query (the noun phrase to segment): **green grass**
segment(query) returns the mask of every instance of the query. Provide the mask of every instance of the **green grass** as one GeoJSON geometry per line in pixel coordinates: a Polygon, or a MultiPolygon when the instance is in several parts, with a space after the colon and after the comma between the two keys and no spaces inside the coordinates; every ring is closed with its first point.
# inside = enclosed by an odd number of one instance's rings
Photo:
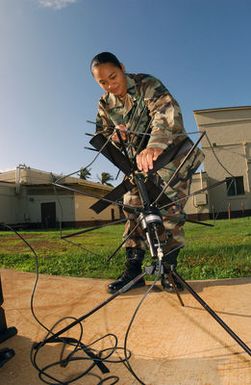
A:
{"type": "MultiPolygon", "coordinates": [[[[185,224],[186,240],[186,246],[179,254],[178,272],[186,279],[230,278],[251,276],[251,218],[242,218],[241,219],[223,220],[208,223],[216,225],[212,228],[189,223],[185,224]]],[[[61,239],[58,231],[26,231],[20,233],[34,249],[38,256],[40,272],[49,274],[99,278],[116,278],[123,269],[124,257],[123,249],[107,263],[107,259],[120,244],[123,231],[123,225],[116,225],[103,228],[96,231],[69,238],[68,241],[61,239]]],[[[0,267],[31,272],[35,271],[35,260],[34,255],[28,246],[14,233],[9,232],[0,232],[0,267]]],[[[65,235],[77,230],[66,230],[65,235]]],[[[144,263],[150,263],[149,254],[144,263]]]]}

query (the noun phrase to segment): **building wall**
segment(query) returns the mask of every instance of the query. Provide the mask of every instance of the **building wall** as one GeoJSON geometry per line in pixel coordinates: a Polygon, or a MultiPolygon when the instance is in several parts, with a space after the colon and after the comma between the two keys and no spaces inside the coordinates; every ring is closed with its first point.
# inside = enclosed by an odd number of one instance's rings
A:
{"type": "Polygon", "coordinates": [[[53,202],[56,206],[56,222],[75,222],[74,196],[61,196],[55,199],[55,196],[51,195],[46,196],[42,195],[37,195],[35,196],[31,195],[27,196],[26,213],[29,219],[29,222],[33,223],[40,224],[42,220],[41,213],[41,204],[53,202]]]}
{"type": "Polygon", "coordinates": [[[251,107],[236,107],[238,108],[215,109],[211,110],[195,111],[195,118],[200,131],[206,131],[210,144],[205,136],[203,139],[203,150],[205,154],[205,160],[204,164],[205,170],[208,175],[208,182],[209,186],[232,175],[236,177],[240,176],[243,177],[244,187],[244,194],[233,196],[228,196],[226,183],[210,190],[208,195],[209,206],[209,210],[212,216],[220,215],[221,216],[233,215],[237,216],[251,213],[251,192],[250,192],[251,178],[251,107]]]}
{"type": "Polygon", "coordinates": [[[18,201],[17,199],[15,186],[11,186],[0,182],[0,222],[8,224],[13,223],[16,221],[16,217],[18,212],[18,201]]]}
{"type": "Polygon", "coordinates": [[[75,198],[75,219],[77,222],[88,221],[100,221],[98,220],[107,221],[121,218],[120,217],[120,213],[119,208],[115,205],[111,205],[100,213],[101,214],[97,214],[92,210],[89,207],[94,204],[97,200],[97,199],[87,196],[84,197],[76,193],[75,198]]]}
{"type": "MultiPolygon", "coordinates": [[[[212,189],[210,192],[210,211],[216,211],[218,212],[227,211],[230,206],[232,210],[237,211],[242,210],[244,205],[245,210],[251,210],[250,177],[250,167],[248,168],[245,148],[246,146],[242,144],[237,144],[235,145],[221,146],[221,145],[214,147],[214,151],[221,162],[232,175],[237,176],[243,176],[245,194],[234,196],[227,196],[227,186],[225,183],[216,188],[212,189]]],[[[211,149],[206,148],[204,151],[206,155],[205,169],[206,169],[210,178],[210,184],[224,179],[231,176],[227,173],[225,169],[218,164],[211,149]]]]}

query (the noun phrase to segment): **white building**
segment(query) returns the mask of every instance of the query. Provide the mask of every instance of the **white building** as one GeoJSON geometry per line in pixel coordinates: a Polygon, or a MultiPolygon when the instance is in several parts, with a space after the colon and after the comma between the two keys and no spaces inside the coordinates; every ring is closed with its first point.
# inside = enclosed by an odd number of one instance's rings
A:
{"type": "Polygon", "coordinates": [[[59,176],[55,177],[53,174],[21,165],[14,170],[6,172],[0,174],[0,222],[4,223],[30,227],[55,228],[60,222],[63,227],[74,226],[79,226],[105,222],[120,218],[120,211],[117,206],[111,205],[98,215],[92,210],[88,208],[106,194],[113,189],[111,187],[77,178],[69,177],[62,179],[61,184],[64,184],[69,190],[57,187],[52,184],[59,176]],[[80,191],[79,193],[72,191],[74,190],[80,191]]]}
{"type": "Polygon", "coordinates": [[[216,182],[227,180],[223,184],[208,191],[208,210],[210,218],[215,216],[219,218],[230,216],[251,215],[251,117],[251,106],[244,107],[234,107],[199,110],[194,111],[194,115],[200,132],[206,131],[207,136],[202,139],[202,146],[205,156],[204,169],[207,175],[207,182],[209,187],[216,182]]]}

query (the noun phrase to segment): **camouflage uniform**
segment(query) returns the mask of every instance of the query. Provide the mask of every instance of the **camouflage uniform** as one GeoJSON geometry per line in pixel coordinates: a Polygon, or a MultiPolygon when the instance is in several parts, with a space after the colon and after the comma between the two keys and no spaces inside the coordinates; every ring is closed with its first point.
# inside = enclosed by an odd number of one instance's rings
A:
{"type": "MultiPolygon", "coordinates": [[[[130,158],[134,156],[146,147],[157,147],[163,149],[177,145],[186,139],[187,135],[184,129],[181,112],[177,102],[161,82],[152,76],[144,74],[126,74],[127,80],[127,93],[123,100],[112,94],[107,93],[101,97],[98,107],[97,121],[97,132],[101,132],[106,136],[112,134],[114,127],[120,124],[125,125],[129,131],[126,143],[130,158]],[[138,134],[143,133],[148,133],[151,135],[134,135],[134,132],[138,134]]],[[[175,246],[184,244],[184,235],[182,227],[185,221],[185,217],[183,209],[187,199],[186,198],[162,212],[164,228],[160,232],[161,239],[166,241],[164,248],[165,253],[174,248],[175,246]]],[[[196,149],[183,166],[178,175],[178,181],[176,177],[165,192],[167,196],[173,200],[185,198],[189,190],[191,175],[203,160],[203,155],[199,149],[196,149]]],[[[189,147],[183,155],[176,158],[166,166],[158,171],[159,175],[164,182],[168,182],[183,159],[185,154],[189,151],[189,147]]],[[[145,239],[143,231],[139,226],[126,242],[124,246],[142,249],[145,249],[145,239]]],[[[137,187],[124,195],[124,203],[134,206],[141,206],[141,202],[138,194],[137,187]]],[[[126,214],[128,218],[125,228],[124,237],[126,237],[138,221],[134,214],[126,214]]]]}

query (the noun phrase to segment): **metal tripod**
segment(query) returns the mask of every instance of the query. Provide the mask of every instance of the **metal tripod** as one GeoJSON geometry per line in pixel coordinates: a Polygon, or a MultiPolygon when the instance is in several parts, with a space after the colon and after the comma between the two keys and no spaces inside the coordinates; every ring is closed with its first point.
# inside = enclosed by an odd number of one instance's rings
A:
{"type": "MultiPolygon", "coordinates": [[[[135,182],[137,186],[143,206],[143,211],[139,214],[138,219],[145,233],[151,255],[154,262],[151,266],[145,268],[145,271],[140,274],[111,296],[88,312],[42,342],[38,345],[40,346],[48,343],[60,341],[60,336],[67,331],[99,310],[118,296],[132,288],[134,284],[147,274],[151,275],[157,271],[160,277],[164,270],[163,263],[163,258],[164,256],[161,243],[158,236],[158,229],[163,223],[161,214],[158,208],[151,205],[142,174],[136,172],[135,177],[135,182]]],[[[179,281],[205,309],[225,330],[243,349],[247,353],[251,356],[251,350],[241,339],[212,309],[193,289],[174,269],[171,264],[168,275],[168,279],[173,285],[181,305],[185,306],[175,284],[175,279],[179,281]]],[[[100,363],[96,356],[91,356],[89,351],[87,349],[87,353],[102,370],[107,369],[103,367],[104,364],[100,363]]]]}

